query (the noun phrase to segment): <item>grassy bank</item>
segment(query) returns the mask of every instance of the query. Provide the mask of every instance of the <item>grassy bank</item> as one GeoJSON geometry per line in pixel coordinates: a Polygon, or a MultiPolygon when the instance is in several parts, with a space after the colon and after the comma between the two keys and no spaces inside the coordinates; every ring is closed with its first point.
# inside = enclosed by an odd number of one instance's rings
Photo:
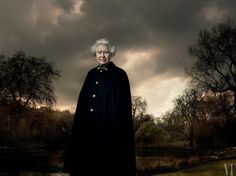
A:
{"type": "MultiPolygon", "coordinates": [[[[193,168],[185,169],[175,172],[171,173],[159,174],[155,174],[152,176],[225,176],[225,171],[224,164],[236,164],[236,159],[227,159],[225,160],[214,161],[209,163],[208,163],[197,166],[193,168]]],[[[235,176],[236,174],[236,170],[234,174],[235,176]]]]}

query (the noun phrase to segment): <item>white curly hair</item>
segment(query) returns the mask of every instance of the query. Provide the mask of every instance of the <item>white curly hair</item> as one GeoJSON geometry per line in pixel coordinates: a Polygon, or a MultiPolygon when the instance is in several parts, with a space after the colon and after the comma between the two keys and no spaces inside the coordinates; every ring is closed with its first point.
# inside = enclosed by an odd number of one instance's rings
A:
{"type": "Polygon", "coordinates": [[[107,46],[112,57],[114,56],[116,52],[116,48],[109,39],[105,38],[100,38],[102,39],[99,39],[92,45],[91,50],[90,49],[92,55],[95,56],[96,56],[96,48],[100,45],[105,45],[107,46]]]}

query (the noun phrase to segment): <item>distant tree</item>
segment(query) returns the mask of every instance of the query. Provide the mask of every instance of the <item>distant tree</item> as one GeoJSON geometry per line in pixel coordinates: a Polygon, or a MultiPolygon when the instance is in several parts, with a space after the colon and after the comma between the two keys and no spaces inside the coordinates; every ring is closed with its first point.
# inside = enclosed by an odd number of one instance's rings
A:
{"type": "Polygon", "coordinates": [[[204,101],[202,107],[198,112],[200,117],[201,117],[200,121],[198,124],[198,129],[196,132],[195,136],[196,142],[197,142],[199,147],[225,147],[228,145],[235,144],[235,140],[232,134],[234,134],[235,130],[235,127],[236,117],[234,113],[232,113],[232,106],[230,106],[230,102],[232,102],[232,93],[228,92],[224,92],[226,93],[219,93],[215,94],[211,93],[208,93],[204,95],[204,101]]]}
{"type": "Polygon", "coordinates": [[[142,124],[135,134],[135,138],[137,143],[145,144],[147,145],[154,144],[161,141],[164,135],[162,130],[159,128],[158,127],[155,123],[151,121],[147,121],[142,124]]]}
{"type": "Polygon", "coordinates": [[[205,90],[209,90],[215,93],[221,93],[231,91],[234,98],[232,102],[232,107],[234,107],[234,111],[236,111],[236,25],[232,21],[228,20],[227,22],[223,23],[213,26],[211,30],[207,30],[205,29],[200,31],[196,43],[189,48],[189,54],[196,59],[192,67],[186,71],[188,75],[190,75],[193,80],[197,85],[205,90]]]}
{"type": "Polygon", "coordinates": [[[198,123],[199,115],[199,113],[202,107],[202,99],[201,94],[194,89],[188,89],[186,90],[185,90],[184,94],[178,97],[175,101],[174,109],[177,116],[175,117],[180,117],[179,120],[184,122],[185,124],[186,129],[188,129],[189,143],[190,147],[191,146],[193,145],[194,137],[194,131],[198,123]]]}
{"type": "Polygon", "coordinates": [[[231,122],[234,118],[232,112],[232,108],[230,104],[232,101],[232,93],[228,92],[224,93],[216,93],[218,94],[209,93],[205,94],[204,99],[204,106],[201,110],[203,118],[204,117],[208,117],[204,119],[207,120],[211,120],[215,121],[221,126],[225,125],[227,123],[231,123],[231,122]]]}
{"type": "Polygon", "coordinates": [[[187,130],[186,132],[186,123],[184,119],[183,121],[182,115],[179,113],[174,109],[172,111],[168,111],[164,114],[163,114],[161,118],[162,120],[161,125],[165,132],[172,140],[176,140],[187,139],[189,138],[189,134],[187,130]]]}
{"type": "Polygon", "coordinates": [[[132,115],[134,126],[134,132],[136,132],[139,128],[141,124],[142,123],[146,120],[147,120],[148,116],[147,118],[144,114],[146,111],[147,104],[145,100],[143,100],[141,96],[132,96],[132,115]]]}
{"type": "Polygon", "coordinates": [[[141,116],[146,112],[147,102],[144,100],[143,100],[141,96],[132,96],[132,117],[135,118],[139,119],[143,117],[141,116]]]}
{"type": "Polygon", "coordinates": [[[6,104],[11,105],[14,109],[14,111],[18,118],[21,118],[23,110],[28,107],[44,104],[47,106],[51,106],[56,100],[54,93],[53,82],[54,79],[60,76],[59,71],[55,69],[55,67],[53,63],[46,62],[46,58],[38,58],[31,56],[26,55],[24,52],[18,52],[11,57],[7,57],[3,55],[0,58],[0,104],[6,104]]]}
{"type": "Polygon", "coordinates": [[[141,124],[147,122],[155,122],[155,117],[151,114],[144,114],[140,120],[139,121],[141,124]]]}

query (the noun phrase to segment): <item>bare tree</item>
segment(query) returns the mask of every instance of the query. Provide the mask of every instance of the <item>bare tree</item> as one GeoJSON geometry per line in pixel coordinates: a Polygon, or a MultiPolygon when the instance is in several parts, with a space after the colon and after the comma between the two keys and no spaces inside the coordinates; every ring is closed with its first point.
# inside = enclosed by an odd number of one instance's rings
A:
{"type": "Polygon", "coordinates": [[[230,106],[230,102],[232,102],[232,93],[228,92],[226,93],[216,93],[218,94],[209,93],[205,94],[204,99],[204,106],[201,111],[202,112],[202,116],[206,118],[204,120],[212,121],[211,120],[215,121],[221,126],[225,125],[227,123],[231,123],[234,118],[232,114],[232,107],[230,106]]]}
{"type": "Polygon", "coordinates": [[[180,117],[180,119],[179,120],[184,122],[186,129],[188,130],[189,144],[191,146],[193,145],[194,137],[194,131],[197,125],[199,117],[199,113],[202,107],[202,98],[201,94],[194,89],[189,89],[185,90],[184,94],[178,97],[175,101],[175,105],[174,107],[175,113],[177,113],[176,117],[180,117]]]}
{"type": "Polygon", "coordinates": [[[205,90],[210,90],[215,93],[217,92],[219,93],[228,92],[228,91],[232,92],[234,99],[232,103],[235,112],[236,110],[236,25],[232,23],[229,19],[227,22],[223,23],[213,26],[211,30],[200,30],[198,37],[197,42],[189,48],[189,54],[196,59],[191,69],[187,70],[187,74],[194,80],[192,81],[205,90]]]}
{"type": "Polygon", "coordinates": [[[28,56],[23,52],[18,52],[11,57],[1,56],[0,59],[0,102],[6,104],[11,105],[14,109],[16,114],[20,119],[23,111],[26,107],[39,105],[43,103],[50,107],[56,101],[54,93],[53,82],[55,78],[60,76],[59,71],[55,69],[53,63],[46,62],[45,58],[39,58],[28,56]]]}
{"type": "Polygon", "coordinates": [[[186,130],[186,121],[184,120],[183,119],[182,115],[174,109],[172,111],[168,111],[161,117],[162,121],[161,125],[165,131],[165,133],[169,136],[174,140],[179,140],[184,138],[185,139],[189,139],[189,131],[186,130]]]}
{"type": "Polygon", "coordinates": [[[153,121],[148,121],[144,123],[143,123],[140,127],[135,134],[135,139],[137,143],[139,143],[149,145],[160,143],[163,139],[166,134],[164,134],[162,129],[157,126],[153,121]]]}
{"type": "Polygon", "coordinates": [[[139,119],[142,118],[143,114],[144,113],[145,113],[147,105],[146,101],[141,99],[143,98],[140,96],[132,96],[132,117],[135,118],[139,119]]]}

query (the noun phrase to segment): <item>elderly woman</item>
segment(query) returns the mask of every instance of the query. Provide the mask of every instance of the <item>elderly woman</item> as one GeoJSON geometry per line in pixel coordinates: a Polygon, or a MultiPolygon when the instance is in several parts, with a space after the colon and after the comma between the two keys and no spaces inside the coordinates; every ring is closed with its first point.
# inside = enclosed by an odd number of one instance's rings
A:
{"type": "Polygon", "coordinates": [[[71,176],[93,176],[97,175],[106,176],[135,176],[136,174],[134,138],[131,111],[131,97],[129,81],[126,72],[122,69],[118,67],[111,61],[111,57],[115,55],[116,50],[114,45],[107,39],[102,38],[96,41],[91,48],[92,55],[95,56],[98,63],[98,66],[90,70],[87,75],[78,99],[72,131],[72,136],[69,149],[69,154],[64,166],[69,170],[71,176]]]}

